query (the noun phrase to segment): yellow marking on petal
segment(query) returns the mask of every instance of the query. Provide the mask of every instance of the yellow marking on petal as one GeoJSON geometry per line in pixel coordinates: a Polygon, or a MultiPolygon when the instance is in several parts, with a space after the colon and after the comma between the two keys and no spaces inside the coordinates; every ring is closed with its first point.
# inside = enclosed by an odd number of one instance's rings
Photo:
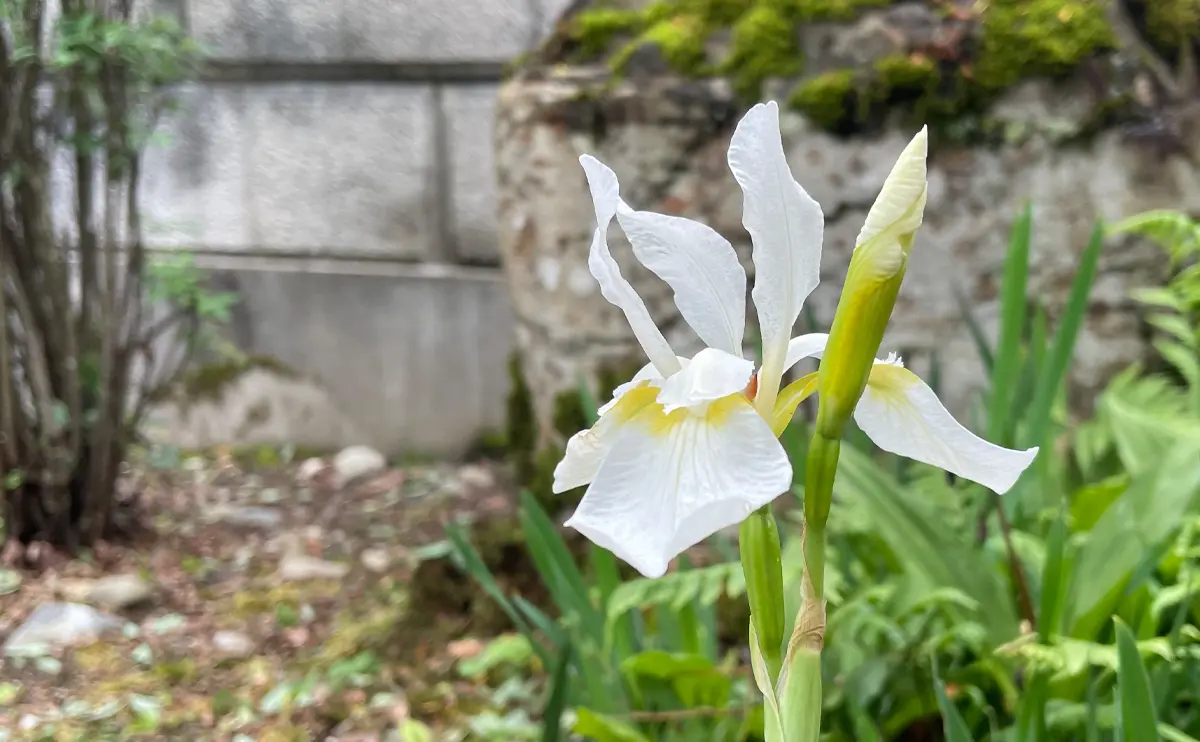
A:
{"type": "MultiPolygon", "coordinates": [[[[665,413],[662,405],[654,401],[638,408],[636,415],[636,422],[644,426],[649,433],[658,437],[666,437],[693,414],[688,408],[681,408],[665,413]]],[[[721,426],[740,406],[748,406],[752,404],[739,392],[718,399],[708,403],[702,415],[707,425],[721,426]]]]}
{"type": "Polygon", "coordinates": [[[738,392],[716,400],[710,403],[705,415],[706,422],[711,425],[721,425],[736,411],[743,406],[752,406],[749,400],[743,395],[738,392]]]}
{"type": "Polygon", "coordinates": [[[897,363],[876,363],[872,368],[869,376],[868,383],[873,392],[883,396],[896,398],[903,397],[906,390],[919,380],[913,373],[897,363]]]}
{"type": "Polygon", "coordinates": [[[646,406],[657,404],[656,399],[660,390],[656,387],[650,385],[649,381],[643,381],[637,386],[624,393],[616,403],[605,415],[614,417],[614,422],[619,424],[628,422],[640,413],[646,406]]]}
{"type": "Polygon", "coordinates": [[[774,408],[771,422],[773,432],[777,437],[782,434],[791,420],[798,405],[815,392],[818,385],[818,372],[813,372],[804,376],[788,385],[780,392],[774,408]]]}

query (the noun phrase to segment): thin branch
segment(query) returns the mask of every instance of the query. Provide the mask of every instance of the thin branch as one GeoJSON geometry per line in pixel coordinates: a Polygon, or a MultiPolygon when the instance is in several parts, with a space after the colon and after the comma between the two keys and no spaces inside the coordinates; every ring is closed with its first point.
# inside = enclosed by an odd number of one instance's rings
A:
{"type": "Polygon", "coordinates": [[[1011,534],[1011,526],[1009,522],[999,495],[994,495],[996,511],[1000,525],[1014,583],[1017,591],[1018,607],[1023,619],[1028,621],[1031,630],[1036,630],[1037,617],[1033,605],[1030,588],[1022,565],[1014,547],[1011,534]]]}

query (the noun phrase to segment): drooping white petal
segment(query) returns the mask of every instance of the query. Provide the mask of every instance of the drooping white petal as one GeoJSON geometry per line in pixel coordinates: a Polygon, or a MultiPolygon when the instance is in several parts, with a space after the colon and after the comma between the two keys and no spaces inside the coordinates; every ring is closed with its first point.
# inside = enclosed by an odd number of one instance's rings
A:
{"type": "Polygon", "coordinates": [[[588,484],[593,480],[605,456],[614,442],[616,432],[647,406],[655,403],[656,389],[642,393],[630,394],[636,389],[644,385],[644,380],[634,379],[616,393],[613,400],[601,409],[600,417],[590,429],[577,432],[568,440],[564,456],[554,469],[552,491],[556,494],[588,484]]]}
{"type": "Polygon", "coordinates": [[[923,127],[903,150],[871,208],[856,240],[856,250],[866,246],[875,253],[872,257],[873,272],[882,275],[893,275],[903,263],[904,253],[900,239],[915,232],[921,226],[927,195],[927,152],[928,146],[927,127],[923,127]]]}
{"type": "Polygon", "coordinates": [[[607,245],[607,232],[620,203],[619,186],[615,173],[596,159],[584,154],[579,160],[586,174],[594,206],[597,225],[590,248],[588,263],[591,272],[598,281],[603,297],[623,311],[639,343],[661,374],[665,376],[679,370],[679,364],[667,341],[652,319],[642,300],[623,276],[607,245]]]}
{"type": "Polygon", "coordinates": [[[752,237],[755,283],[752,294],[759,320],[764,352],[764,373],[782,364],[792,329],[806,298],[818,284],[823,233],[823,215],[820,207],[793,178],[784,154],[779,126],[779,112],[775,102],[755,105],[740,121],[732,138],[728,154],[729,165],[744,194],[743,224],[752,237]]]}
{"type": "Polygon", "coordinates": [[[975,435],[956,421],[940,402],[933,390],[891,356],[888,361],[876,363],[854,414],[856,423],[880,449],[941,468],[966,479],[979,483],[1000,494],[1009,490],[1037,455],[1037,447],[1022,451],[1009,449],[993,444],[975,435]]]}
{"type": "Polygon", "coordinates": [[[566,523],[651,578],[664,574],[671,559],[718,530],[740,522],[755,509],[769,502],[790,487],[792,472],[786,454],[766,423],[744,398],[735,395],[713,403],[702,417],[682,410],[667,415],[655,406],[646,407],[629,423],[622,425],[576,512],[566,523]]]}
{"type": "Polygon", "coordinates": [[[695,355],[684,370],[666,379],[656,382],[660,389],[657,400],[668,413],[674,410],[713,401],[745,390],[754,372],[754,363],[750,361],[714,348],[706,348],[695,355]]]}
{"type": "Polygon", "coordinates": [[[788,345],[784,367],[784,371],[790,370],[795,364],[804,359],[812,357],[820,358],[826,346],[829,337],[827,333],[809,333],[791,339],[788,345]]]}
{"type": "Polygon", "coordinates": [[[746,276],[731,243],[707,225],[685,218],[632,210],[622,201],[618,207],[617,218],[640,262],[673,288],[676,303],[682,316],[708,346],[741,356],[745,320],[746,276]]]}

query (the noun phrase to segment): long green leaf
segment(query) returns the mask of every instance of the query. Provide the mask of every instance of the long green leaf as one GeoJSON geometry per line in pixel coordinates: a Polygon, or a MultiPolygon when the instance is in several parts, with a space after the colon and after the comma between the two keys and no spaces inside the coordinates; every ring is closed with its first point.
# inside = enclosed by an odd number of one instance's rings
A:
{"type": "Polygon", "coordinates": [[[1029,445],[1042,445],[1050,422],[1052,409],[1061,387],[1086,310],[1099,259],[1104,243],[1103,224],[1097,223],[1094,227],[1088,244],[1081,256],[1063,312],[1059,319],[1058,327],[1035,389],[1025,443],[1029,445]]]}
{"type": "Polygon", "coordinates": [[[542,662],[546,666],[551,666],[551,656],[547,647],[538,639],[529,623],[500,587],[480,555],[469,542],[461,525],[455,523],[447,526],[446,531],[447,538],[470,576],[491,599],[495,601],[508,618],[528,640],[542,662]]]}
{"type": "Polygon", "coordinates": [[[1200,742],[1199,740],[1168,724],[1158,724],[1158,732],[1161,738],[1166,742],[1200,742]]]}
{"type": "Polygon", "coordinates": [[[841,499],[861,505],[860,511],[870,519],[873,529],[900,560],[905,571],[918,587],[927,591],[948,586],[972,598],[979,605],[975,616],[987,629],[989,636],[998,646],[1018,634],[1018,618],[998,573],[961,532],[943,521],[938,511],[931,507],[922,492],[902,486],[869,457],[850,447],[841,448],[835,491],[841,499]]]}
{"type": "Polygon", "coordinates": [[[969,728],[960,713],[947,694],[945,685],[940,679],[935,662],[934,673],[934,686],[939,709],[942,716],[944,733],[946,742],[974,742],[969,728]]]}
{"type": "Polygon", "coordinates": [[[1016,738],[1014,742],[1045,742],[1047,735],[1045,714],[1046,706],[1049,695],[1049,684],[1047,675],[1040,673],[1035,675],[1027,685],[1021,698],[1017,721],[1016,738]]]}
{"type": "Polygon", "coordinates": [[[1066,600],[1066,585],[1064,560],[1067,532],[1062,514],[1053,523],[1047,542],[1045,562],[1042,575],[1038,616],[1038,629],[1044,638],[1051,639],[1061,633],[1063,608],[1066,600]]]}
{"type": "Polygon", "coordinates": [[[991,372],[992,384],[987,431],[990,440],[1005,445],[1010,444],[1012,440],[1010,412],[1012,408],[1012,394],[1016,387],[1020,370],[1021,343],[1025,325],[1027,280],[1032,226],[1032,209],[1028,202],[1012,226],[1001,291],[1001,317],[1000,332],[996,350],[996,360],[991,372]]]}
{"type": "Polygon", "coordinates": [[[1157,722],[1148,674],[1134,638],[1129,628],[1117,617],[1115,623],[1119,658],[1118,678],[1118,742],[1153,742],[1159,739],[1157,722]]]}
{"type": "Polygon", "coordinates": [[[1073,563],[1069,604],[1071,608],[1070,636],[1091,641],[1101,633],[1139,565],[1144,564],[1146,556],[1162,549],[1180,526],[1178,515],[1196,506],[1200,491],[1200,440],[1181,439],[1165,456],[1158,467],[1141,471],[1134,476],[1128,489],[1108,508],[1088,534],[1073,563]]]}
{"type": "Polygon", "coordinates": [[[562,736],[562,718],[568,702],[570,677],[569,670],[572,660],[572,646],[568,643],[561,651],[551,679],[551,690],[542,716],[543,732],[541,738],[542,742],[558,742],[562,736]]]}
{"type": "Polygon", "coordinates": [[[975,315],[971,302],[961,290],[955,290],[954,295],[959,308],[959,312],[966,326],[975,346],[976,352],[986,372],[990,375],[994,373],[995,363],[995,354],[978,319],[975,315]]]}
{"type": "Polygon", "coordinates": [[[559,607],[564,613],[575,612],[585,624],[586,629],[595,636],[603,636],[604,626],[604,615],[592,602],[586,581],[572,554],[550,518],[530,492],[524,490],[521,494],[520,518],[530,554],[559,607]]]}

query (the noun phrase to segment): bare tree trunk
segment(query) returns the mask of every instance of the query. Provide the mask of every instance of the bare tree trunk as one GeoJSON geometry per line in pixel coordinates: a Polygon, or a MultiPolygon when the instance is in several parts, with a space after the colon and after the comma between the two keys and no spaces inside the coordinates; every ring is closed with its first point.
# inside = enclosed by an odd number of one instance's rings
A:
{"type": "MultiPolygon", "coordinates": [[[[162,105],[163,86],[190,70],[181,31],[164,24],[135,25],[131,0],[63,0],[58,29],[48,29],[45,0],[5,0],[10,12],[0,35],[0,270],[0,474],[5,540],[46,541],[72,550],[110,534],[120,463],[136,432],[152,383],[161,382],[179,369],[153,364],[152,341],[164,328],[145,329],[146,255],[141,238],[137,198],[140,151],[162,105]],[[52,220],[50,164],[64,146],[74,166],[74,239],[60,237],[52,220]],[[138,361],[145,361],[144,384],[134,385],[132,369],[138,361]],[[47,106],[38,91],[52,87],[54,103],[47,106]]],[[[195,306],[171,315],[172,321],[195,327],[195,306]]]]}

